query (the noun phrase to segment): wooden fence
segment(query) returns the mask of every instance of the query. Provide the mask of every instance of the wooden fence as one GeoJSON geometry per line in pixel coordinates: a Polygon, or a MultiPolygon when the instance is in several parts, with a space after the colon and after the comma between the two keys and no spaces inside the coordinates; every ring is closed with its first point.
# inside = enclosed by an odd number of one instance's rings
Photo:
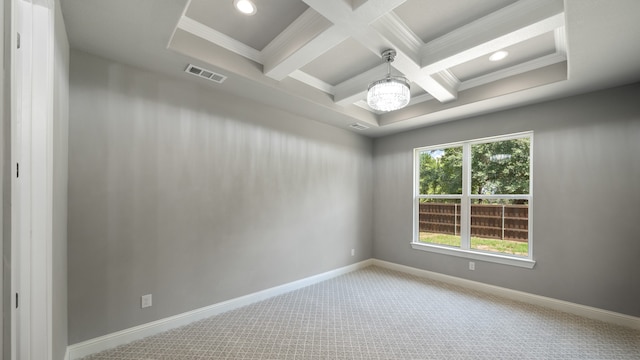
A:
{"type": "MultiPolygon", "coordinates": [[[[528,242],[528,205],[505,205],[471,204],[471,235],[477,237],[510,240],[524,242],[528,242]]],[[[460,204],[440,203],[426,203],[420,204],[419,219],[419,231],[456,235],[460,234],[460,204]]]]}

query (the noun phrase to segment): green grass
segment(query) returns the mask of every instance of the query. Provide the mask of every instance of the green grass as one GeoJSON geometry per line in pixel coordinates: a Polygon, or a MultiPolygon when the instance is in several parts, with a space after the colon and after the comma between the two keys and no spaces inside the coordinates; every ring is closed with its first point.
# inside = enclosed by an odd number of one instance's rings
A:
{"type": "MultiPolygon", "coordinates": [[[[502,253],[525,256],[528,256],[528,244],[525,242],[520,242],[507,240],[491,239],[486,238],[472,237],[471,240],[471,248],[479,250],[502,253]]],[[[420,241],[426,243],[460,247],[460,236],[451,235],[436,233],[420,232],[420,241]]]]}

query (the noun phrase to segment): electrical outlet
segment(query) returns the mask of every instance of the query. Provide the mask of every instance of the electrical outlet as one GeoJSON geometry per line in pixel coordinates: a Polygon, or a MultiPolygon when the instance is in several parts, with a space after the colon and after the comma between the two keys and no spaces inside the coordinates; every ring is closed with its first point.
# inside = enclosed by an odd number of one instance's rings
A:
{"type": "Polygon", "coordinates": [[[469,264],[469,270],[475,270],[475,262],[470,261],[469,264]]]}
{"type": "Polygon", "coordinates": [[[148,295],[143,295],[141,298],[141,308],[151,307],[152,305],[152,294],[146,294],[148,295]]]}
{"type": "Polygon", "coordinates": [[[351,256],[355,256],[355,249],[351,249],[351,256]]]}

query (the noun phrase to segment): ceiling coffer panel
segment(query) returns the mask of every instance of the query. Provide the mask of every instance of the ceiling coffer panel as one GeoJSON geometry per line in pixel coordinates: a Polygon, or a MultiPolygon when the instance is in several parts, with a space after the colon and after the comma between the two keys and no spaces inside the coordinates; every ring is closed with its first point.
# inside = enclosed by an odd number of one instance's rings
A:
{"type": "MultiPolygon", "coordinates": [[[[397,54],[391,66],[391,75],[405,77],[411,84],[411,100],[406,109],[394,110],[394,118],[412,119],[429,114],[430,108],[437,112],[465,105],[466,99],[485,100],[505,94],[482,90],[490,83],[516,81],[528,72],[551,72],[547,78],[558,82],[558,69],[568,68],[550,66],[567,61],[563,2],[556,0],[453,0],[445,2],[434,0],[362,0],[357,2],[340,0],[253,0],[258,10],[251,16],[242,15],[233,8],[233,1],[192,0],[178,22],[177,28],[227,50],[236,56],[252,60],[262,67],[262,75],[231,71],[238,66],[217,63],[211,65],[269,86],[274,90],[290,95],[294,80],[319,94],[307,99],[328,97],[333,103],[332,109],[344,114],[361,113],[363,109],[370,113],[366,119],[354,117],[354,123],[371,123],[370,115],[376,119],[374,126],[384,126],[385,112],[374,111],[366,105],[368,85],[388,74],[380,53],[391,48],[397,54]],[[499,50],[507,51],[508,56],[500,61],[489,61],[490,55],[499,50]],[[417,107],[422,102],[434,102],[448,105],[417,107]],[[460,94],[476,87],[472,97],[460,94]],[[354,112],[353,105],[361,109],[354,112]]],[[[169,45],[181,53],[202,60],[201,51],[175,42],[176,36],[169,45]]],[[[540,82],[528,82],[534,86],[541,86],[540,82]]],[[[301,96],[311,93],[295,91],[301,96]]]]}
{"type": "Polygon", "coordinates": [[[267,45],[309,7],[301,0],[252,0],[258,9],[254,16],[245,16],[235,10],[232,0],[191,0],[184,15],[208,27],[216,30],[254,49],[260,51],[267,45]]]}

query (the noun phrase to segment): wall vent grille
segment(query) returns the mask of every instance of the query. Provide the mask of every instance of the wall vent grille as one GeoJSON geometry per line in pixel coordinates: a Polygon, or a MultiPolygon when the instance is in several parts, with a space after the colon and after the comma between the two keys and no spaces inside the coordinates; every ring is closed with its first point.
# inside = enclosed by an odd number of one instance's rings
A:
{"type": "Polygon", "coordinates": [[[220,84],[224,82],[228,78],[223,75],[197,66],[190,63],[185,70],[185,72],[220,84]]]}
{"type": "Polygon", "coordinates": [[[370,128],[367,126],[359,123],[356,123],[349,125],[351,128],[358,130],[364,130],[370,128]]]}

